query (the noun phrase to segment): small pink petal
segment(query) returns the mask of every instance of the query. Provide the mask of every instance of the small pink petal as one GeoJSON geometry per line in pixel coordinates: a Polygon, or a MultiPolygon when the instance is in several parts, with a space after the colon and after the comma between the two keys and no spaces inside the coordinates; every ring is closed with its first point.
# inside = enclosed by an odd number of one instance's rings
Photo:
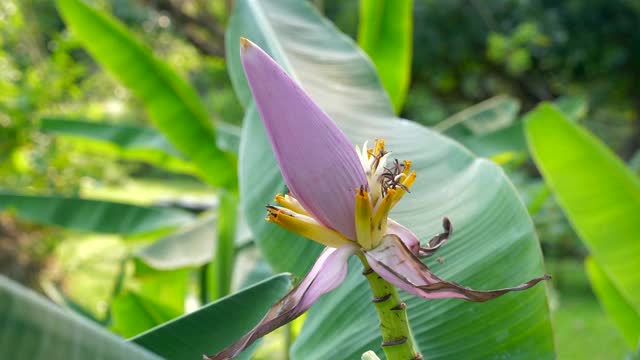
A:
{"type": "Polygon", "coordinates": [[[354,215],[356,190],[362,185],[367,185],[365,174],[354,147],[348,139],[329,117],[283,69],[260,48],[246,39],[242,39],[241,58],[243,67],[256,104],[286,184],[304,208],[312,214],[320,222],[336,230],[352,240],[356,238],[354,215]]]}
{"type": "Polygon", "coordinates": [[[338,248],[327,248],[323,251],[306,277],[293,289],[271,308],[259,324],[237,341],[222,351],[214,355],[202,356],[206,360],[224,360],[233,358],[262,336],[295,319],[306,311],[324,294],[333,290],[343,282],[348,272],[347,259],[358,250],[355,246],[349,245],[338,248]]]}
{"type": "Polygon", "coordinates": [[[417,236],[410,230],[391,219],[388,219],[387,230],[385,235],[390,235],[392,234],[398,236],[411,252],[418,257],[421,258],[432,256],[448,239],[452,232],[452,227],[449,219],[445,217],[443,220],[443,224],[444,232],[441,233],[433,237],[428,243],[426,247],[420,247],[420,241],[417,236]]]}
{"type": "Polygon", "coordinates": [[[395,221],[389,218],[387,224],[387,230],[385,235],[388,235],[392,234],[398,236],[410,250],[416,257],[419,253],[420,247],[420,242],[417,236],[412,231],[395,221]]]}
{"type": "Polygon", "coordinates": [[[376,248],[365,252],[366,257],[372,269],[387,281],[410,293],[427,299],[458,298],[470,301],[483,302],[500,296],[512,291],[519,291],[527,289],[543,280],[550,279],[549,275],[542,276],[515,287],[488,291],[480,291],[467,288],[452,282],[443,280],[431,272],[429,268],[418,259],[397,235],[386,235],[382,243],[376,248]]]}

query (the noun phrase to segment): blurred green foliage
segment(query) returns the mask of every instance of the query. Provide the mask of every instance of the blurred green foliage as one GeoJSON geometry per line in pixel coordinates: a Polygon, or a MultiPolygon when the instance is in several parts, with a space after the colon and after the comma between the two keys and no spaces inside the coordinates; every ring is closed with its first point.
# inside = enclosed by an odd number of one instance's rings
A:
{"type": "Polygon", "coordinates": [[[358,44],[368,55],[375,65],[381,81],[390,98],[396,112],[400,112],[404,104],[408,89],[411,72],[413,42],[413,0],[361,0],[360,4],[358,36],[358,44]]]}
{"type": "Polygon", "coordinates": [[[0,69],[0,91],[2,95],[0,101],[0,187],[73,193],[78,190],[79,181],[86,175],[106,175],[106,170],[97,163],[66,153],[69,147],[37,132],[37,119],[42,112],[53,110],[75,100],[92,98],[96,91],[88,91],[81,84],[87,72],[86,64],[75,62],[71,54],[72,44],[59,35],[63,24],[54,16],[41,16],[45,14],[55,14],[54,5],[47,1],[22,2],[10,0],[0,4],[0,69]]]}
{"type": "MultiPolygon", "coordinates": [[[[38,131],[40,117],[55,115],[73,116],[94,121],[101,121],[106,118],[113,122],[140,125],[146,123],[141,104],[110,76],[100,69],[66,30],[52,2],[47,0],[24,1],[6,0],[0,6],[0,87],[0,188],[49,193],[78,194],[83,180],[96,179],[107,183],[118,183],[129,173],[145,170],[143,164],[118,161],[118,156],[105,156],[99,151],[92,151],[65,140],[43,134],[38,131]]],[[[150,45],[180,74],[189,75],[215,120],[239,124],[242,117],[242,111],[231,88],[223,59],[219,57],[203,56],[174,29],[166,13],[154,10],[132,1],[97,1],[104,10],[117,9],[116,14],[141,38],[150,45]]]]}
{"type": "MultiPolygon", "coordinates": [[[[26,2],[10,0],[0,5],[0,33],[0,90],[0,191],[7,193],[55,195],[58,200],[55,209],[46,204],[29,210],[34,217],[24,217],[24,204],[16,206],[16,199],[30,204],[39,198],[3,197],[0,201],[8,225],[0,227],[1,257],[12,259],[6,268],[27,267],[33,272],[6,270],[2,272],[57,297],[61,305],[75,303],[74,307],[89,316],[109,323],[127,301],[120,299],[147,298],[154,295],[147,287],[136,288],[136,278],[143,275],[140,267],[134,267],[121,290],[114,288],[114,277],[135,248],[141,247],[136,242],[153,240],[159,233],[136,239],[132,244],[123,245],[117,240],[125,233],[118,233],[111,242],[100,236],[96,242],[70,240],[76,235],[61,231],[55,232],[46,251],[24,253],[45,237],[20,221],[28,220],[53,224],[66,226],[58,220],[75,218],[86,224],[105,224],[100,213],[79,207],[64,209],[58,205],[82,202],[74,197],[98,197],[102,188],[125,187],[132,178],[159,179],[163,181],[160,201],[185,207],[191,210],[215,206],[207,199],[194,202],[185,198],[180,181],[196,182],[188,165],[177,163],[171,165],[161,152],[167,150],[162,135],[150,129],[142,103],[112,77],[103,71],[81,47],[75,36],[66,29],[52,1],[26,2]],[[144,156],[144,146],[160,146],[159,156],[144,156]],[[91,262],[106,249],[113,255],[97,262],[91,262]],[[76,138],[56,135],[76,131],[76,138]],[[87,141],[93,135],[104,143],[87,141]],[[12,260],[16,254],[29,260],[12,260]],[[28,230],[32,236],[24,236],[19,232],[28,230]],[[20,215],[22,219],[16,222],[14,215],[20,215]],[[87,265],[76,269],[78,262],[87,265]],[[117,306],[111,309],[113,299],[117,306]]],[[[203,120],[240,125],[242,111],[231,88],[222,54],[202,54],[169,16],[168,10],[128,1],[97,1],[93,4],[107,13],[114,11],[138,39],[151,46],[181,76],[193,81],[210,117],[203,120]]],[[[150,189],[145,188],[127,191],[124,202],[137,202],[150,189]]],[[[184,293],[175,295],[180,302],[163,321],[185,312],[184,293]]],[[[128,336],[150,327],[142,322],[134,333],[120,321],[113,329],[128,336]]],[[[218,140],[233,148],[235,134],[218,140]]],[[[214,6],[218,14],[213,17],[227,17],[225,7],[214,6]]],[[[128,222],[121,211],[120,225],[128,222]]],[[[92,204],[104,207],[106,203],[98,201],[92,204]]],[[[206,196],[211,198],[211,189],[206,189],[206,196]]],[[[139,207],[146,212],[151,208],[139,207]]]]}
{"type": "MultiPolygon", "coordinates": [[[[445,1],[421,0],[414,3],[414,48],[412,86],[404,113],[407,117],[428,124],[435,124],[445,117],[494,95],[505,93],[513,95],[521,101],[523,110],[529,110],[540,100],[550,100],[563,95],[579,95],[585,97],[593,110],[584,123],[628,160],[640,134],[638,122],[640,100],[634,85],[640,81],[640,71],[636,65],[640,54],[640,35],[636,30],[640,17],[640,8],[635,1],[536,1],[502,0],[489,2],[460,0],[445,1]]],[[[325,2],[326,11],[342,29],[354,35],[356,20],[350,17],[355,0],[343,2],[325,2]]]]}

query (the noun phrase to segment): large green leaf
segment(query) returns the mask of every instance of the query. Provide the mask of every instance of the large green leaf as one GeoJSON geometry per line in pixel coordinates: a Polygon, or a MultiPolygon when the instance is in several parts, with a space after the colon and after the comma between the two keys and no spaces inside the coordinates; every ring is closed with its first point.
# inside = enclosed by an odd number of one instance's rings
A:
{"type": "Polygon", "coordinates": [[[185,211],[171,208],[161,208],[145,207],[122,203],[56,196],[24,195],[4,193],[0,193],[0,210],[7,210],[14,211],[20,218],[42,224],[55,225],[70,229],[84,231],[100,233],[109,233],[127,235],[138,234],[176,227],[190,223],[193,219],[193,215],[185,211]]]}
{"type": "Polygon", "coordinates": [[[611,151],[601,142],[587,131],[569,120],[558,110],[549,104],[543,104],[529,115],[526,121],[526,135],[532,155],[546,182],[549,186],[578,234],[588,247],[593,257],[611,283],[636,312],[640,313],[640,225],[639,216],[640,212],[640,179],[611,151]]]}
{"type": "Polygon", "coordinates": [[[149,116],[154,123],[180,151],[190,158],[199,169],[200,176],[213,186],[235,184],[235,161],[232,156],[223,152],[216,147],[216,135],[205,110],[193,88],[170,69],[168,65],[156,58],[150,51],[131,36],[124,25],[84,4],[81,0],[57,0],[57,6],[63,18],[83,45],[99,63],[112,73],[144,103],[149,116]]]}
{"type": "MultiPolygon", "coordinates": [[[[203,354],[215,353],[234,341],[252,328],[266,313],[269,307],[287,292],[290,286],[290,277],[284,273],[268,279],[244,290],[207,305],[196,311],[150,330],[132,339],[132,341],[168,359],[200,359],[203,354]]],[[[246,350],[239,358],[246,359],[250,356],[251,350],[246,350]]]]}
{"type": "Polygon", "coordinates": [[[593,258],[589,257],[585,262],[586,270],[593,288],[600,302],[620,331],[632,350],[640,344],[640,313],[628,303],[611,282],[600,266],[596,262],[593,258]]]}
{"type": "MultiPolygon", "coordinates": [[[[372,65],[348,38],[341,34],[306,2],[290,0],[271,1],[267,7],[260,1],[238,0],[232,17],[227,38],[230,71],[239,96],[247,96],[247,89],[237,57],[239,36],[244,36],[259,44],[287,69],[336,121],[355,144],[377,137],[384,137],[395,158],[412,160],[419,176],[411,192],[393,212],[393,216],[426,240],[440,230],[442,216],[450,217],[455,229],[453,239],[441,250],[444,264],[430,263],[434,270],[445,278],[476,288],[488,289],[514,285],[543,273],[542,257],[531,220],[509,181],[497,165],[475,158],[458,144],[417,124],[396,118],[372,65]]],[[[470,303],[458,300],[434,300],[408,299],[410,319],[415,337],[423,352],[431,358],[485,358],[514,357],[530,359],[552,358],[554,350],[544,285],[522,293],[510,294],[489,303],[470,303]]],[[[253,106],[248,107],[244,124],[240,156],[241,194],[248,221],[266,258],[278,272],[284,268],[302,276],[320,249],[315,243],[290,234],[264,221],[264,204],[271,201],[274,194],[285,188],[261,123],[253,106]]],[[[370,292],[360,272],[361,268],[354,259],[346,283],[314,306],[293,349],[293,359],[358,358],[365,350],[373,349],[381,355],[379,331],[370,292]]]]}
{"type": "Polygon", "coordinates": [[[128,343],[86,319],[57,306],[27,289],[0,275],[0,333],[0,346],[3,358],[16,360],[61,359],[105,359],[119,360],[124,359],[160,359],[159,357],[136,345],[128,343]]]}
{"type": "Polygon", "coordinates": [[[384,87],[389,95],[397,113],[401,111],[408,91],[410,79],[413,41],[413,0],[360,0],[358,42],[361,47],[370,57],[377,69],[384,87]]]}

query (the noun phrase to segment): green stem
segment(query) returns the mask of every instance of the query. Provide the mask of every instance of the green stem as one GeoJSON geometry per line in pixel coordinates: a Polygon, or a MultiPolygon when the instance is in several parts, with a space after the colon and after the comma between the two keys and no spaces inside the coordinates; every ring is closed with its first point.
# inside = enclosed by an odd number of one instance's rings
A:
{"type": "Polygon", "coordinates": [[[209,275],[208,277],[209,269],[209,263],[208,263],[201,266],[198,273],[199,277],[200,293],[200,303],[202,307],[209,302],[209,275]]]}
{"type": "Polygon", "coordinates": [[[288,350],[292,348],[294,338],[293,331],[293,327],[291,322],[290,322],[286,324],[285,329],[285,346],[283,354],[284,354],[284,360],[290,360],[289,352],[288,350]]]}
{"type": "Polygon", "coordinates": [[[220,298],[230,294],[235,256],[235,240],[237,208],[238,198],[236,194],[231,191],[221,190],[219,197],[217,232],[218,233],[215,265],[216,263],[216,273],[217,277],[216,281],[215,298],[220,298]]]}
{"type": "Polygon", "coordinates": [[[358,254],[359,257],[364,267],[363,273],[368,280],[373,296],[373,302],[376,308],[380,322],[380,328],[382,335],[382,346],[387,360],[418,360],[423,359],[422,355],[417,351],[408,321],[406,309],[406,304],[401,301],[398,295],[396,288],[373,271],[363,254],[358,254]]]}

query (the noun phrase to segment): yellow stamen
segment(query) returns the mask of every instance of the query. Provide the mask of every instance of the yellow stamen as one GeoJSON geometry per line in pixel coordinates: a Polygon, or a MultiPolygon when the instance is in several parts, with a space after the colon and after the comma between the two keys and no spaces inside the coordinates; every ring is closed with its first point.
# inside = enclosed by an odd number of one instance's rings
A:
{"type": "Polygon", "coordinates": [[[355,207],[355,217],[357,241],[360,246],[365,249],[372,249],[371,234],[371,216],[372,214],[371,205],[368,192],[362,186],[356,194],[355,207]]]}
{"type": "Polygon", "coordinates": [[[385,149],[385,143],[384,139],[376,139],[375,142],[375,154],[378,154],[385,149]]]}
{"type": "Polygon", "coordinates": [[[375,248],[382,241],[382,237],[386,231],[388,214],[393,204],[393,200],[397,192],[395,189],[389,189],[384,197],[381,202],[376,211],[371,224],[371,230],[372,246],[375,248]]]}
{"type": "Polygon", "coordinates": [[[411,170],[412,162],[409,160],[405,160],[403,161],[404,165],[403,172],[401,172],[405,175],[408,175],[410,170],[411,170]]]}
{"type": "MultiPolygon", "coordinates": [[[[395,206],[400,200],[407,192],[408,191],[403,188],[397,185],[396,190],[397,190],[392,200],[391,207],[395,206]]],[[[415,181],[416,177],[416,173],[414,170],[412,173],[405,177],[403,181],[402,180],[402,184],[406,189],[410,189],[415,181]]]]}
{"type": "MultiPolygon", "coordinates": [[[[380,139],[376,138],[374,140],[374,147],[368,149],[368,158],[374,157],[379,155],[384,152],[385,148],[385,143],[384,139],[380,139]]],[[[377,163],[374,163],[375,166],[377,166],[377,163]]],[[[375,167],[374,169],[371,170],[375,170],[375,167]]]]}
{"type": "Polygon", "coordinates": [[[299,214],[310,216],[310,215],[302,206],[293,196],[287,195],[277,194],[274,200],[285,208],[293,211],[299,214]]]}
{"type": "Polygon", "coordinates": [[[324,245],[336,248],[347,244],[354,243],[349,240],[337,232],[324,226],[311,217],[297,213],[284,207],[268,206],[268,215],[266,220],[274,223],[288,230],[308,238],[324,245]]]}

